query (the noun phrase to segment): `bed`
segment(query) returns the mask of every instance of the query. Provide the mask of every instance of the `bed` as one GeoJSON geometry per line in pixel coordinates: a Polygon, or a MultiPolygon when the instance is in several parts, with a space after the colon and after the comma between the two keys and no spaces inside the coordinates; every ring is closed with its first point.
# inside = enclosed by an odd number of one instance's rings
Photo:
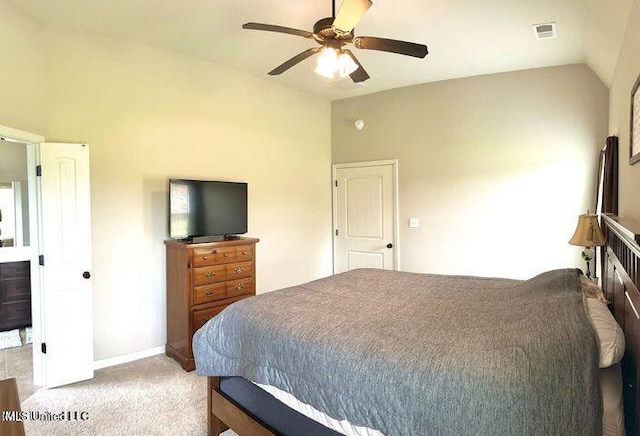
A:
{"type": "Polygon", "coordinates": [[[256,302],[234,305],[193,336],[197,373],[209,377],[208,402],[209,434],[219,434],[228,425],[241,434],[339,434],[295,411],[263,389],[272,387],[281,393],[294,392],[294,398],[340,421],[343,417],[355,427],[385,434],[600,434],[602,426],[598,361],[598,342],[585,311],[578,270],[552,271],[527,282],[361,270],[305,284],[302,289],[291,288],[248,299],[256,302]],[[413,318],[414,324],[395,324],[394,318],[413,318]],[[447,313],[447,323],[442,324],[433,313],[447,313]],[[294,356],[293,366],[286,367],[285,356],[294,356]],[[422,292],[425,279],[435,291],[422,292]],[[309,349],[299,348],[299,342],[309,342],[309,349]],[[356,295],[359,287],[367,298],[356,295]],[[335,341],[336,336],[354,339],[335,341]],[[348,307],[346,317],[340,307],[348,307]],[[410,304],[402,302],[409,294],[410,304]],[[253,337],[255,329],[263,332],[253,337]]]}

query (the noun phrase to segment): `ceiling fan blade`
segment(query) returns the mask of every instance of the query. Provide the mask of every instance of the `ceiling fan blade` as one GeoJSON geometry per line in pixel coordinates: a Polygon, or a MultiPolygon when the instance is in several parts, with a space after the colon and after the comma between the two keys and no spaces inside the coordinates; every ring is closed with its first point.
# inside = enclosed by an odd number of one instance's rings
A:
{"type": "Polygon", "coordinates": [[[282,26],[250,22],[243,25],[242,28],[244,29],[266,31],[281,33],[290,34],[300,36],[307,38],[313,38],[313,33],[306,31],[282,26]]]}
{"type": "Polygon", "coordinates": [[[371,0],[344,0],[336,16],[332,28],[339,34],[346,34],[350,33],[366,12],[370,8],[372,4],[371,0]]]}
{"type": "Polygon", "coordinates": [[[421,58],[423,58],[429,53],[426,45],[403,41],[372,37],[356,37],[353,42],[356,48],[390,52],[400,54],[421,58]]]}
{"type": "Polygon", "coordinates": [[[299,54],[288,60],[268,73],[270,75],[277,75],[281,74],[297,64],[311,56],[321,50],[321,47],[315,47],[307,50],[299,54]]]}
{"type": "Polygon", "coordinates": [[[369,79],[370,77],[353,53],[347,49],[342,50],[358,65],[358,69],[351,73],[350,76],[354,83],[358,83],[363,82],[369,79]]]}

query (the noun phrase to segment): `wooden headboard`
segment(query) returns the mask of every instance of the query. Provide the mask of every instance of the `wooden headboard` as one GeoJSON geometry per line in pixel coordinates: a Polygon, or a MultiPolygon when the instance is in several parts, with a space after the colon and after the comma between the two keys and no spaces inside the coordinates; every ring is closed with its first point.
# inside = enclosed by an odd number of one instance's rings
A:
{"type": "Polygon", "coordinates": [[[640,280],[639,272],[640,256],[640,223],[627,221],[612,215],[603,215],[603,231],[606,237],[606,245],[602,251],[602,286],[615,318],[624,331],[626,342],[626,350],[622,363],[626,435],[638,435],[640,430],[640,374],[640,280]]]}

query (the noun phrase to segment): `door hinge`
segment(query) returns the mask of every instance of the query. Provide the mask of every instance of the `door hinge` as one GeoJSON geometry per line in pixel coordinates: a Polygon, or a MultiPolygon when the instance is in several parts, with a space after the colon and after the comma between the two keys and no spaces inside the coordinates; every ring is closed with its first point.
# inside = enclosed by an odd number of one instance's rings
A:
{"type": "Polygon", "coordinates": [[[45,354],[47,353],[46,348],[47,350],[46,345],[46,343],[42,342],[44,343],[41,343],[41,351],[44,355],[45,354]]]}
{"type": "Polygon", "coordinates": [[[44,255],[39,255],[38,260],[39,260],[39,264],[40,266],[44,266],[44,255]]]}
{"type": "Polygon", "coordinates": [[[36,168],[36,176],[42,176],[42,169],[41,165],[37,165],[36,168]]]}
{"type": "Polygon", "coordinates": [[[337,228],[335,231],[335,236],[338,236],[338,232],[339,233],[337,228]]]}
{"type": "Polygon", "coordinates": [[[337,187],[338,187],[338,182],[336,179],[334,182],[334,186],[337,187]]]}

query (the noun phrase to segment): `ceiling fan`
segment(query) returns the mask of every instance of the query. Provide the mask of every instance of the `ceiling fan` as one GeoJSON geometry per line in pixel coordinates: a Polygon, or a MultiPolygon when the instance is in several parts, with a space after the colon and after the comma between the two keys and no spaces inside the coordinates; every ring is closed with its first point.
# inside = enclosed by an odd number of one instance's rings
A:
{"type": "Polygon", "coordinates": [[[332,0],[332,17],[320,19],[313,27],[313,32],[275,25],[250,22],[243,25],[243,29],[266,31],[290,34],[314,40],[321,46],[308,49],[286,61],[268,73],[270,75],[279,75],[316,53],[321,52],[315,72],[329,78],[344,77],[348,74],[355,83],[363,82],[370,78],[351,50],[344,47],[350,44],[359,49],[382,51],[423,58],[429,53],[426,45],[403,41],[382,38],[361,36],[354,37],[354,27],[372,5],[372,0],[344,0],[337,14],[335,12],[335,0],[332,0]]]}

